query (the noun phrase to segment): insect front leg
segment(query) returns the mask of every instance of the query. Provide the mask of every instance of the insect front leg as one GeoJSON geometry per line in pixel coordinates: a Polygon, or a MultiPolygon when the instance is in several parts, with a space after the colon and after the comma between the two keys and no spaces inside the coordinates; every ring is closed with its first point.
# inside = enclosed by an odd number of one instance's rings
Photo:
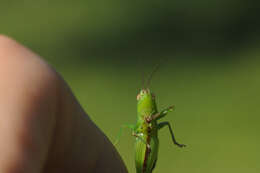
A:
{"type": "Polygon", "coordinates": [[[146,118],[146,122],[149,123],[153,120],[158,120],[164,117],[170,112],[174,110],[174,106],[169,106],[169,107],[165,109],[158,113],[152,115],[146,118]]]}
{"type": "Polygon", "coordinates": [[[115,143],[114,141],[114,145],[118,145],[117,144],[119,141],[121,136],[124,129],[127,128],[132,129],[130,130],[135,131],[136,130],[136,126],[132,124],[124,124],[126,125],[122,125],[118,134],[115,143]]]}
{"type": "Polygon", "coordinates": [[[132,135],[138,139],[146,145],[148,145],[146,146],[150,149],[151,148],[149,144],[141,137],[143,137],[143,133],[139,133],[133,132],[132,135]]]}
{"type": "Polygon", "coordinates": [[[166,126],[168,126],[169,130],[171,134],[172,140],[176,146],[177,145],[179,147],[183,147],[187,146],[183,144],[179,144],[176,140],[173,132],[171,127],[170,123],[166,121],[167,122],[162,122],[158,124],[158,129],[160,129],[166,126]]]}

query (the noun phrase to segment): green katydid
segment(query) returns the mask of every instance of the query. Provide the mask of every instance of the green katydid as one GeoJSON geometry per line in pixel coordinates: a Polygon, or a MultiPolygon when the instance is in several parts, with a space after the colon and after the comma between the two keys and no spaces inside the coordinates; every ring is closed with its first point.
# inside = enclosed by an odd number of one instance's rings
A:
{"type": "MultiPolygon", "coordinates": [[[[173,143],[180,147],[185,147],[185,144],[179,144],[176,140],[170,124],[168,121],[158,123],[158,120],[166,116],[169,112],[173,111],[174,107],[175,106],[171,106],[159,112],[158,112],[155,100],[155,95],[151,92],[149,88],[142,88],[137,96],[137,123],[134,125],[126,125],[122,126],[132,129],[132,135],[136,138],[135,147],[135,157],[136,173],[151,173],[155,167],[158,156],[159,142],[158,135],[158,131],[164,127],[168,126],[172,139],[173,143]]],[[[122,131],[122,127],[121,129],[118,138],[120,138],[122,131]]],[[[151,77],[153,73],[149,76],[151,77]]]]}

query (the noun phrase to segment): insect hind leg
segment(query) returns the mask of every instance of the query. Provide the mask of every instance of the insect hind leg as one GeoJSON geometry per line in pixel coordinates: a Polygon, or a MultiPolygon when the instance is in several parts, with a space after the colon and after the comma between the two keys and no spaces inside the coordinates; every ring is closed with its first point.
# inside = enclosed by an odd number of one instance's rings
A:
{"type": "Polygon", "coordinates": [[[153,165],[151,170],[153,171],[155,167],[157,162],[157,157],[153,165]]]}
{"type": "Polygon", "coordinates": [[[171,134],[172,140],[176,146],[177,145],[178,147],[182,147],[180,148],[187,146],[183,144],[180,144],[176,141],[173,131],[169,122],[167,121],[164,122],[162,122],[158,124],[159,129],[164,128],[162,127],[168,126],[169,130],[171,134]]]}

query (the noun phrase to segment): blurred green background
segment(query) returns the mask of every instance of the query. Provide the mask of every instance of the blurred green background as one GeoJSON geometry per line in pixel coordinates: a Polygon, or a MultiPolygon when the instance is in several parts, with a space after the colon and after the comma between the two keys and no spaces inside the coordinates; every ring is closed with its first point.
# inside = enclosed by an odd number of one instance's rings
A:
{"type": "MultiPolygon", "coordinates": [[[[136,118],[136,95],[141,86],[142,74],[148,75],[158,63],[162,64],[153,78],[151,88],[157,96],[159,110],[172,104],[176,104],[176,111],[168,115],[165,119],[170,121],[173,125],[176,137],[180,142],[189,145],[184,149],[180,149],[173,145],[167,128],[160,132],[160,144],[159,159],[154,173],[176,172],[181,173],[217,173],[221,172],[250,173],[260,172],[260,148],[259,128],[260,77],[260,41],[259,2],[250,0],[205,0],[189,1],[185,0],[163,1],[150,1],[146,0],[138,1],[102,0],[98,1],[84,0],[73,1],[49,0],[0,0],[0,34],[7,34],[30,48],[46,59],[64,78],[69,84],[82,105],[94,121],[113,142],[121,125],[127,123],[134,123],[136,118]]],[[[134,167],[134,138],[130,135],[130,131],[125,131],[117,148],[131,173],[135,172],[134,167]]]]}

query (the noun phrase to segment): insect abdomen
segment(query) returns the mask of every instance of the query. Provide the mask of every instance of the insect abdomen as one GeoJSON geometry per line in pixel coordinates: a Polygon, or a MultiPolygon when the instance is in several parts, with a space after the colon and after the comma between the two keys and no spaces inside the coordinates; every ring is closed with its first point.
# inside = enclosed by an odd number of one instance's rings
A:
{"type": "Polygon", "coordinates": [[[154,136],[148,135],[150,136],[144,135],[143,138],[150,145],[150,149],[148,148],[146,144],[139,139],[137,137],[135,145],[135,150],[136,156],[135,154],[136,169],[136,173],[151,173],[152,170],[154,165],[157,158],[159,141],[158,140],[157,135],[152,135],[154,136]]]}

